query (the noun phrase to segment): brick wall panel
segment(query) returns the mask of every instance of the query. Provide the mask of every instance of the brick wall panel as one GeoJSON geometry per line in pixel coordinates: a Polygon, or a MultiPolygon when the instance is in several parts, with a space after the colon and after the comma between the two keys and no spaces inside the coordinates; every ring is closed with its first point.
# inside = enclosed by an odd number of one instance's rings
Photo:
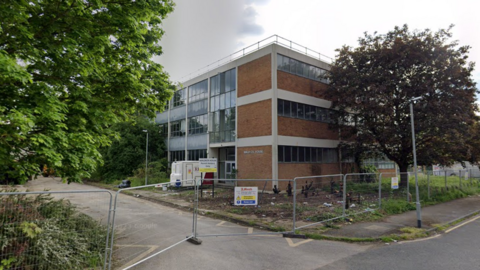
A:
{"type": "Polygon", "coordinates": [[[327,85],[323,83],[292,74],[282,71],[277,71],[277,88],[293,92],[304,95],[325,99],[325,92],[327,88],[327,85]]]}
{"type": "Polygon", "coordinates": [[[238,67],[238,77],[237,75],[238,85],[237,96],[240,97],[270,89],[272,88],[271,83],[272,79],[271,72],[271,55],[269,54],[262,57],[247,63],[238,67]]]}
{"type": "Polygon", "coordinates": [[[237,137],[241,138],[263,136],[268,136],[272,134],[272,117],[271,100],[266,100],[258,102],[249,104],[237,107],[237,137]]]}
{"type": "Polygon", "coordinates": [[[283,136],[305,137],[309,138],[322,139],[338,140],[338,133],[329,129],[327,123],[318,122],[278,116],[278,135],[283,136]]]}

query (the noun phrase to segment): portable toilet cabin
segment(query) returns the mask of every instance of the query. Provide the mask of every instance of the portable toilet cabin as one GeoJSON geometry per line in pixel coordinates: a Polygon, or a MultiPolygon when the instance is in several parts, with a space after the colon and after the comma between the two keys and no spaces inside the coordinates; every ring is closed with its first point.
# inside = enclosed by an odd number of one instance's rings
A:
{"type": "Polygon", "coordinates": [[[172,163],[171,167],[170,184],[179,187],[187,187],[194,186],[195,181],[194,183],[193,179],[197,181],[197,185],[200,185],[201,178],[201,174],[199,170],[199,161],[177,161],[172,163]]]}

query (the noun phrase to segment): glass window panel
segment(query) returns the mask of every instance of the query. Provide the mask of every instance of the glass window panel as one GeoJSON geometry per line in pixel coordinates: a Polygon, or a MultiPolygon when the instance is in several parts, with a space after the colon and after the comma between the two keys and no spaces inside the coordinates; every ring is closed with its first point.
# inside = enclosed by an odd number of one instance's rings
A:
{"type": "Polygon", "coordinates": [[[220,94],[225,92],[225,73],[221,73],[220,76],[220,82],[219,80],[220,88],[220,92],[219,92],[220,94]]]}
{"type": "Polygon", "coordinates": [[[283,116],[283,107],[284,101],[280,99],[279,98],[278,103],[277,112],[279,116],[283,116]]]}
{"type": "Polygon", "coordinates": [[[316,121],[320,121],[321,123],[322,119],[322,109],[319,107],[317,107],[316,110],[316,121]]]}
{"type": "Polygon", "coordinates": [[[215,99],[213,98],[211,98],[210,101],[210,111],[212,112],[216,111],[215,102],[214,103],[215,99]]]}
{"type": "Polygon", "coordinates": [[[230,108],[231,106],[231,92],[229,92],[225,94],[225,108],[230,108]]]}
{"type": "Polygon", "coordinates": [[[322,163],[326,163],[324,162],[323,153],[323,148],[317,148],[317,162],[322,163]]]}
{"type": "Polygon", "coordinates": [[[317,161],[317,149],[315,148],[311,148],[311,162],[312,162],[316,163],[317,161]]]}
{"type": "Polygon", "coordinates": [[[298,106],[299,105],[295,102],[292,102],[291,107],[291,112],[290,116],[294,118],[297,118],[298,106]]]}
{"type": "Polygon", "coordinates": [[[300,62],[297,65],[297,69],[296,74],[302,76],[303,76],[305,67],[305,64],[300,62]]]}
{"type": "Polygon", "coordinates": [[[283,150],[284,152],[284,147],[282,146],[278,146],[278,162],[284,162],[284,155],[283,150]]]}
{"type": "Polygon", "coordinates": [[[291,102],[289,101],[284,101],[284,114],[282,115],[289,117],[291,117],[291,102]]]}
{"type": "Polygon", "coordinates": [[[284,161],[287,162],[292,162],[292,157],[291,148],[293,147],[289,146],[285,146],[284,149],[284,161]]]}
{"type": "Polygon", "coordinates": [[[299,149],[298,154],[299,154],[298,159],[299,162],[305,162],[305,147],[298,147],[298,151],[299,149]]]}
{"type": "Polygon", "coordinates": [[[288,71],[295,74],[296,73],[296,69],[297,63],[295,60],[290,58],[289,61],[289,69],[288,71]]]}
{"type": "Polygon", "coordinates": [[[306,147],[305,150],[305,162],[311,162],[311,149],[310,147],[306,147]]]}
{"type": "Polygon", "coordinates": [[[225,103],[226,95],[225,93],[221,95],[220,96],[220,110],[226,109],[225,108],[225,103]]]}
{"type": "Polygon", "coordinates": [[[303,104],[298,104],[298,110],[297,108],[298,115],[297,113],[298,117],[298,118],[303,119],[305,119],[305,105],[303,104]]]}
{"type": "Polygon", "coordinates": [[[230,91],[235,90],[237,87],[237,79],[236,72],[238,72],[234,69],[233,69],[229,72],[231,73],[230,76],[230,91]]]}
{"type": "Polygon", "coordinates": [[[282,70],[283,58],[283,56],[279,54],[277,54],[277,69],[282,70]]]}
{"type": "Polygon", "coordinates": [[[235,91],[231,91],[231,107],[235,107],[236,105],[236,91],[234,90],[235,91]]]}
{"type": "Polygon", "coordinates": [[[231,89],[230,73],[228,70],[226,73],[225,71],[225,92],[229,92],[231,89]]]}
{"type": "Polygon", "coordinates": [[[292,162],[298,162],[298,147],[292,147],[292,162]]]}

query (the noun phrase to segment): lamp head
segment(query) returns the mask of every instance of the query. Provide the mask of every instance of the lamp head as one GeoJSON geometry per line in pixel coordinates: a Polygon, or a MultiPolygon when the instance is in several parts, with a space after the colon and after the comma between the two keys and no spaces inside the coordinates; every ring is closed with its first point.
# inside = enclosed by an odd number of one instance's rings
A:
{"type": "Polygon", "coordinates": [[[409,102],[412,102],[423,99],[423,97],[421,96],[419,97],[415,97],[410,99],[409,102]]]}

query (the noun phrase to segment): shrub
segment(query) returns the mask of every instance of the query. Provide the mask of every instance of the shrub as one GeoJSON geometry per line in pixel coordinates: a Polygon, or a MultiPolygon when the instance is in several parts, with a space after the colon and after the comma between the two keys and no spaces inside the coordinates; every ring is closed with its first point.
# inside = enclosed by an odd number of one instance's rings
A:
{"type": "Polygon", "coordinates": [[[73,205],[65,200],[53,200],[51,196],[41,195],[34,196],[16,195],[0,196],[0,220],[2,224],[2,230],[0,230],[0,269],[84,269],[102,265],[105,248],[106,229],[87,215],[78,213],[73,205]]]}

